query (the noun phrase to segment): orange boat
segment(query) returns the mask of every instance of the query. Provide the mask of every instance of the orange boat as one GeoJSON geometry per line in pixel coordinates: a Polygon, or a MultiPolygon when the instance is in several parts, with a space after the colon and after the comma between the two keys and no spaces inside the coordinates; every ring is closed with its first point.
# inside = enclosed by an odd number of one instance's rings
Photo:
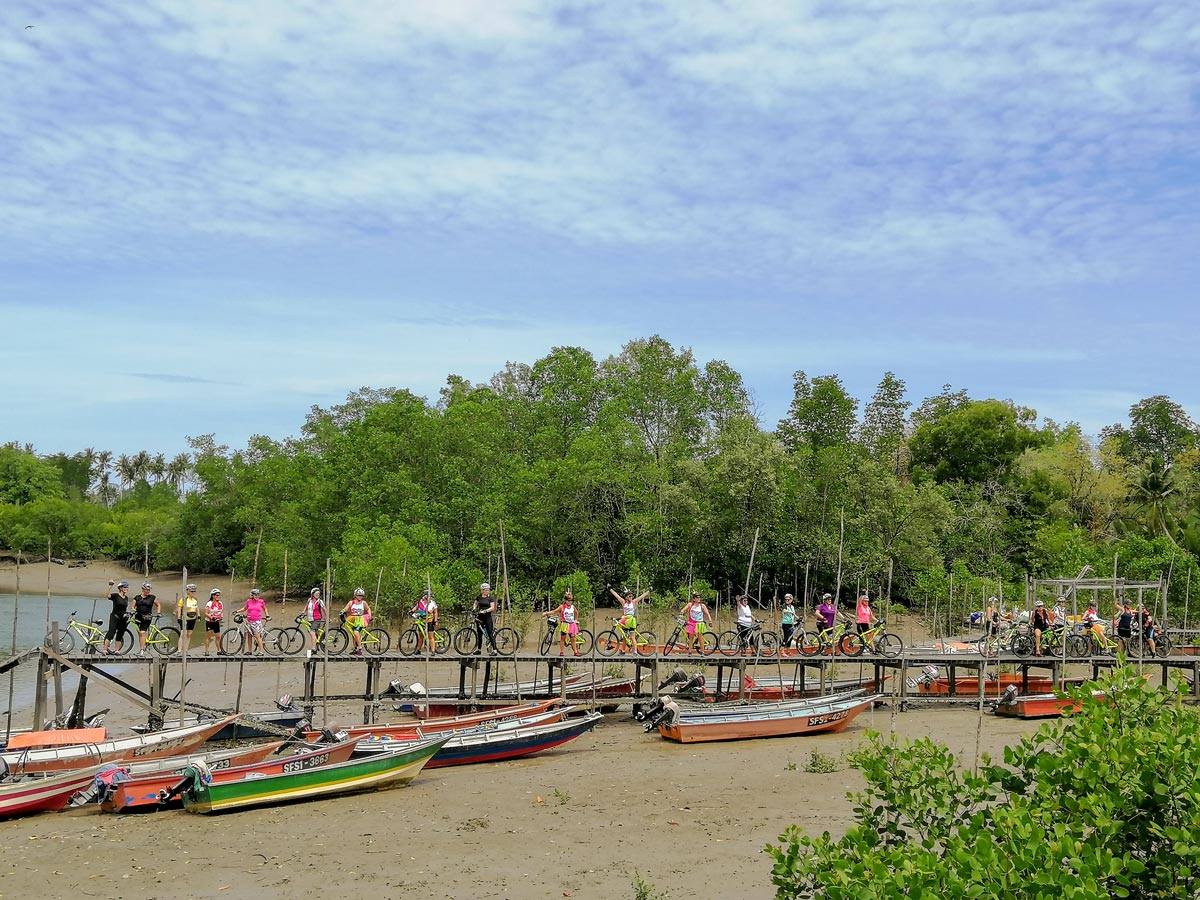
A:
{"type": "MultiPolygon", "coordinates": [[[[932,674],[937,671],[937,666],[929,666],[919,677],[909,681],[910,686],[915,688],[918,694],[927,695],[947,695],[951,693],[951,679],[932,674]]],[[[984,696],[999,697],[1012,686],[1021,691],[1023,680],[1022,675],[1015,673],[1001,673],[990,675],[984,680],[984,696]]],[[[968,697],[979,697],[979,679],[977,675],[955,677],[953,681],[953,694],[968,697]]],[[[1058,685],[1054,678],[1044,676],[1029,676],[1025,682],[1025,690],[1031,693],[1052,692],[1058,685]]],[[[1082,684],[1084,678],[1065,679],[1065,684],[1071,685],[1082,684]]]]}
{"type": "MultiPolygon", "coordinates": [[[[696,743],[839,732],[845,729],[858,714],[872,706],[882,695],[864,695],[856,693],[806,700],[725,707],[720,709],[682,712],[677,706],[657,728],[664,739],[682,743],[696,743]]],[[[667,703],[668,710],[675,704],[667,703]]]]}
{"type": "MultiPolygon", "coordinates": [[[[1025,719],[1060,717],[1064,714],[1077,712],[1082,708],[1079,700],[1069,697],[1063,697],[1053,693],[1045,693],[1033,695],[1006,697],[1001,699],[994,711],[996,715],[1025,719]]],[[[1093,693],[1094,697],[1102,698],[1104,694],[1098,691],[1093,693]]]]}

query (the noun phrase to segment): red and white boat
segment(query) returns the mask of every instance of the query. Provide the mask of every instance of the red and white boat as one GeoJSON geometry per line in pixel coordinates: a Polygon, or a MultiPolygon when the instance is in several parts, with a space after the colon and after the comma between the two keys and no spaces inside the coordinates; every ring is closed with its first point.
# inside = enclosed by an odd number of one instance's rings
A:
{"type": "Polygon", "coordinates": [[[33,733],[25,749],[7,751],[0,755],[0,761],[13,773],[58,772],[111,762],[122,762],[189,754],[195,751],[212,735],[240,716],[231,715],[225,718],[190,726],[163,730],[150,734],[98,741],[93,743],[76,743],[60,746],[48,746],[38,742],[36,735],[60,735],[67,732],[51,732],[33,733]]]}
{"type": "Polygon", "coordinates": [[[64,809],[74,794],[90,786],[100,766],[94,765],[87,768],[44,777],[40,776],[22,777],[13,782],[0,783],[0,818],[8,818],[45,811],[56,811],[64,809]]]}
{"type": "Polygon", "coordinates": [[[856,692],[848,695],[837,695],[812,699],[743,705],[732,704],[708,709],[681,710],[669,701],[665,705],[668,715],[656,726],[664,739],[682,743],[696,743],[838,732],[843,730],[862,712],[872,706],[882,695],[865,695],[856,692]]]}
{"type": "MultiPolygon", "coordinates": [[[[515,706],[497,707],[487,711],[439,718],[428,718],[409,722],[357,725],[342,729],[350,737],[382,736],[409,737],[415,735],[417,728],[425,736],[446,732],[462,731],[483,726],[515,721],[544,714],[556,709],[562,702],[557,698],[515,706]]],[[[320,732],[308,732],[305,737],[309,740],[319,740],[320,732]]]]}

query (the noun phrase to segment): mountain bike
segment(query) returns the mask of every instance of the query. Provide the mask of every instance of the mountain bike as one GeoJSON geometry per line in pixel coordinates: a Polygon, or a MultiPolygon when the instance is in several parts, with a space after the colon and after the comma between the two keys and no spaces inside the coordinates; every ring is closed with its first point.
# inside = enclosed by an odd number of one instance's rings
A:
{"type": "MultiPolygon", "coordinates": [[[[464,655],[470,655],[479,652],[485,643],[482,621],[478,613],[472,612],[467,621],[453,636],[453,645],[457,652],[464,655]]],[[[501,655],[511,655],[516,653],[519,647],[520,639],[516,631],[508,627],[493,629],[492,636],[495,651],[501,655]]]]}
{"type": "Polygon", "coordinates": [[[1116,656],[1119,648],[1119,642],[1105,631],[1098,633],[1093,628],[1087,627],[1082,631],[1081,635],[1086,643],[1088,656],[1116,656]]]}
{"type": "Polygon", "coordinates": [[[431,651],[436,654],[442,654],[449,651],[452,643],[451,634],[448,628],[442,627],[430,629],[426,617],[409,614],[414,621],[413,625],[401,633],[397,645],[400,653],[407,656],[414,655],[423,649],[427,652],[431,651]]]}
{"type": "Polygon", "coordinates": [[[854,657],[861,655],[865,650],[869,650],[871,654],[894,658],[900,656],[904,648],[902,639],[897,635],[886,631],[886,621],[879,620],[864,633],[851,632],[844,637],[842,641],[846,655],[854,657]]]}
{"type": "MultiPolygon", "coordinates": [[[[580,628],[575,636],[567,635],[563,646],[570,646],[576,655],[587,655],[592,650],[594,642],[592,632],[580,628]]],[[[547,619],[547,630],[540,643],[540,651],[542,655],[548,655],[552,646],[558,642],[558,637],[560,633],[558,629],[559,617],[550,615],[547,619]]]]}
{"type": "Polygon", "coordinates": [[[1156,627],[1151,628],[1149,634],[1144,634],[1140,625],[1134,624],[1130,638],[1128,655],[1132,657],[1143,658],[1156,656],[1162,658],[1170,657],[1173,647],[1173,643],[1171,639],[1163,630],[1156,627]],[[1154,651],[1152,655],[1150,648],[1151,639],[1154,643],[1154,651]]]}
{"type": "Polygon", "coordinates": [[[1067,633],[1063,626],[1053,626],[1043,632],[1041,640],[1042,656],[1047,657],[1060,657],[1065,654],[1068,659],[1081,659],[1087,657],[1089,648],[1088,642],[1084,635],[1073,632],[1067,633]]]}
{"type": "Polygon", "coordinates": [[[708,631],[698,637],[696,642],[689,641],[690,636],[685,633],[688,620],[681,617],[676,617],[676,625],[663,647],[663,655],[674,653],[692,652],[694,643],[699,643],[701,655],[708,655],[717,651],[717,636],[714,632],[708,631]]]}
{"type": "Polygon", "coordinates": [[[800,653],[807,656],[840,653],[849,655],[849,628],[846,622],[838,620],[833,627],[816,631],[805,631],[802,636],[798,639],[797,646],[800,653]]]}
{"type": "MultiPolygon", "coordinates": [[[[385,629],[378,627],[363,627],[360,632],[361,647],[364,652],[373,655],[380,655],[387,652],[390,645],[390,635],[385,629]]],[[[342,654],[353,644],[351,636],[352,628],[344,619],[328,636],[330,654],[342,654]]]]}
{"type": "MultiPolygon", "coordinates": [[[[249,622],[242,613],[234,613],[233,620],[235,627],[221,632],[219,647],[220,652],[227,655],[242,654],[250,654],[254,647],[254,635],[249,622]]],[[[295,640],[290,632],[299,630],[282,627],[272,627],[267,629],[264,624],[264,630],[262,635],[264,652],[269,655],[282,654],[299,651],[299,645],[293,652],[291,649],[295,640]]],[[[272,617],[268,614],[264,617],[263,622],[269,621],[272,617]]]]}
{"type": "MultiPolygon", "coordinates": [[[[1021,655],[1019,645],[1023,646],[1027,630],[1025,626],[1016,626],[982,636],[975,644],[976,650],[983,656],[994,656],[1001,652],[1011,652],[1021,655]]],[[[1029,647],[1032,648],[1032,637],[1029,635],[1029,647]]]]}
{"type": "Polygon", "coordinates": [[[306,616],[302,614],[295,618],[296,625],[292,627],[281,628],[275,643],[281,653],[288,655],[294,655],[298,654],[309,645],[308,636],[315,633],[315,644],[317,651],[323,650],[326,633],[322,619],[316,623],[310,622],[306,616]]]}
{"type": "MultiPolygon", "coordinates": [[[[161,616],[154,614],[145,635],[145,647],[162,656],[169,656],[178,651],[181,631],[173,626],[159,627],[157,623],[161,616]]],[[[141,631],[135,619],[130,627],[135,631],[141,631]]]]}
{"type": "Polygon", "coordinates": [[[631,647],[639,655],[652,655],[657,649],[655,634],[639,627],[627,629],[621,623],[621,618],[613,618],[613,628],[602,632],[596,640],[596,651],[604,656],[612,656],[620,652],[628,652],[631,647]]]}
{"type": "MultiPolygon", "coordinates": [[[[47,633],[43,644],[64,655],[70,654],[81,643],[86,653],[99,653],[107,630],[103,626],[107,624],[101,620],[92,620],[88,622],[76,620],[77,611],[73,611],[69,616],[67,624],[59,629],[57,647],[53,646],[53,632],[47,633]]],[[[125,627],[120,634],[117,655],[124,655],[137,645],[137,638],[129,627],[125,627]]]]}
{"type": "Polygon", "coordinates": [[[718,650],[724,655],[735,655],[748,651],[765,656],[773,656],[780,648],[780,638],[774,631],[764,630],[764,620],[754,620],[752,625],[743,632],[729,630],[720,634],[717,639],[718,650]]]}

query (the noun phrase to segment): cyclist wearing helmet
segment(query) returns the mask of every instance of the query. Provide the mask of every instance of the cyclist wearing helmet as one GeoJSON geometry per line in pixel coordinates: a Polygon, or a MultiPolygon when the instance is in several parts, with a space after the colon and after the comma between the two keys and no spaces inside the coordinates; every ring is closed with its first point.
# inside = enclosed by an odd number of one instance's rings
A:
{"type": "Polygon", "coordinates": [[[480,652],[482,651],[485,636],[490,649],[493,654],[497,652],[494,635],[495,629],[493,619],[493,614],[496,609],[496,600],[491,594],[490,586],[487,582],[480,584],[480,595],[475,599],[473,608],[477,633],[477,645],[480,652]]]}
{"type": "Polygon", "coordinates": [[[362,632],[371,613],[370,605],[365,598],[365,591],[361,588],[356,588],[352,598],[343,608],[342,613],[349,627],[353,645],[352,655],[363,656],[362,639],[362,632]]]}
{"type": "Polygon", "coordinates": [[[310,590],[310,596],[305,606],[304,617],[309,624],[308,635],[309,647],[305,655],[310,657],[317,646],[317,634],[324,628],[326,616],[326,607],[319,587],[315,587],[310,590]]]}
{"type": "Polygon", "coordinates": [[[790,646],[797,625],[797,614],[792,593],[787,593],[784,597],[783,605],[781,611],[781,619],[782,643],[784,647],[790,646]]]}
{"type": "Polygon", "coordinates": [[[262,597],[260,589],[254,588],[245,602],[242,610],[245,616],[253,644],[248,652],[266,654],[263,638],[266,615],[266,600],[262,597]]]}
{"type": "Polygon", "coordinates": [[[152,586],[150,582],[144,582],[141,587],[141,594],[133,599],[135,608],[134,621],[137,628],[139,641],[139,656],[145,656],[146,637],[153,615],[161,614],[161,606],[156,596],[151,592],[152,586]]]}
{"type": "Polygon", "coordinates": [[[210,597],[205,606],[205,654],[208,655],[210,643],[216,643],[218,655],[220,651],[220,636],[223,618],[223,606],[220,589],[214,588],[210,593],[210,597]]]}
{"type": "Polygon", "coordinates": [[[105,655],[115,655],[119,653],[122,641],[122,635],[128,623],[129,609],[129,601],[127,594],[129,584],[127,580],[116,583],[110,580],[108,585],[113,589],[108,598],[112,605],[108,623],[108,627],[103,644],[102,651],[105,655]]]}
{"type": "MultiPolygon", "coordinates": [[[[618,622],[621,631],[617,632],[623,637],[629,632],[637,629],[637,614],[638,604],[650,595],[650,589],[635,597],[633,591],[625,589],[623,594],[619,594],[609,585],[609,592],[621,605],[622,615],[618,622]]],[[[621,641],[618,646],[618,652],[627,652],[626,642],[621,641]]]]}
{"type": "Polygon", "coordinates": [[[195,584],[187,584],[185,590],[185,596],[177,602],[176,616],[183,634],[181,638],[181,644],[190,644],[191,635],[199,618],[199,601],[196,595],[197,588],[195,584]]]}

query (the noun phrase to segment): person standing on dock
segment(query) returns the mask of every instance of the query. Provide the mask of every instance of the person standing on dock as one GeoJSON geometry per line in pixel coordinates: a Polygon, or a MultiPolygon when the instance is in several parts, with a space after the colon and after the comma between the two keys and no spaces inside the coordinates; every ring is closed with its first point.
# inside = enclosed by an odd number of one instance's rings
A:
{"type": "Polygon", "coordinates": [[[223,619],[223,606],[220,589],[215,588],[210,591],[210,597],[205,606],[205,643],[204,647],[205,655],[208,655],[210,643],[215,643],[217,647],[217,652],[220,653],[220,637],[223,619]]]}
{"type": "Polygon", "coordinates": [[[267,603],[258,588],[252,588],[250,597],[244,602],[242,610],[245,616],[253,644],[248,650],[243,646],[243,652],[258,652],[265,655],[264,635],[267,603]]]}
{"type": "Polygon", "coordinates": [[[856,608],[856,619],[857,633],[861,635],[870,630],[871,626],[875,620],[875,616],[871,607],[868,593],[864,590],[858,598],[856,608]]]}
{"type": "Polygon", "coordinates": [[[199,602],[196,596],[197,588],[195,584],[187,584],[185,590],[185,596],[177,602],[176,615],[181,632],[180,646],[190,646],[192,633],[199,617],[199,602]]]}
{"type": "Polygon", "coordinates": [[[836,605],[831,594],[827,593],[821,597],[821,603],[817,606],[816,613],[818,628],[819,632],[827,632],[833,630],[837,617],[838,613],[836,605]]]}
{"type": "Polygon", "coordinates": [[[687,623],[685,629],[687,635],[688,649],[703,653],[704,645],[704,637],[713,621],[711,613],[698,591],[693,591],[688,604],[681,610],[681,614],[687,614],[687,623]]]}
{"type": "Polygon", "coordinates": [[[129,608],[129,601],[127,594],[129,584],[127,580],[116,583],[110,580],[108,585],[113,589],[108,598],[112,605],[108,623],[108,627],[103,644],[102,652],[107,655],[116,655],[120,653],[122,637],[128,622],[129,608]]]}
{"type": "Polygon", "coordinates": [[[1044,601],[1037,599],[1030,623],[1033,630],[1036,656],[1044,656],[1041,647],[1043,635],[1053,627],[1052,615],[1045,607],[1044,601]]]}
{"type": "Polygon", "coordinates": [[[797,622],[797,614],[792,593],[787,593],[784,597],[784,601],[781,612],[782,647],[790,647],[797,622]]]}
{"type": "Polygon", "coordinates": [[[318,634],[322,632],[327,620],[326,607],[319,587],[313,587],[310,592],[310,596],[306,604],[303,616],[309,625],[308,632],[309,646],[305,655],[310,658],[317,647],[318,634]]]}
{"type": "Polygon", "coordinates": [[[144,656],[147,635],[153,616],[161,613],[161,606],[155,594],[151,593],[152,583],[144,582],[141,587],[141,594],[134,598],[134,621],[137,627],[139,643],[139,656],[144,656]]]}
{"type": "Polygon", "coordinates": [[[494,626],[493,615],[496,609],[496,599],[492,596],[490,585],[485,582],[480,585],[480,595],[475,599],[473,611],[475,616],[476,626],[479,632],[477,644],[481,652],[483,648],[483,638],[486,637],[491,653],[497,653],[494,635],[494,626]]]}
{"type": "Polygon", "coordinates": [[[579,631],[576,608],[574,605],[572,592],[567,590],[559,607],[542,613],[543,618],[553,615],[558,616],[559,645],[560,649],[559,656],[563,657],[567,640],[570,640],[575,656],[581,656],[575,639],[579,631]]]}
{"type": "MultiPolygon", "coordinates": [[[[416,604],[410,610],[410,614],[416,619],[424,623],[424,629],[418,628],[416,632],[417,636],[417,645],[416,649],[418,653],[422,652],[427,634],[431,636],[438,626],[438,607],[436,602],[433,598],[429,589],[425,589],[416,604]]],[[[430,637],[431,648],[435,646],[436,642],[430,637]]]]}
{"type": "Polygon", "coordinates": [[[353,644],[352,656],[363,656],[362,639],[362,633],[371,614],[371,609],[365,598],[365,591],[361,587],[355,589],[352,599],[343,607],[342,614],[350,628],[350,633],[353,644]]]}
{"type": "Polygon", "coordinates": [[[739,647],[754,649],[756,645],[751,636],[754,623],[753,611],[750,605],[750,599],[748,595],[739,595],[736,599],[736,623],[739,647]]]}
{"type": "MultiPolygon", "coordinates": [[[[609,585],[609,592],[621,604],[622,616],[618,621],[620,637],[624,638],[627,633],[635,631],[637,627],[637,616],[638,604],[650,595],[650,588],[635,598],[633,590],[626,589],[623,594],[619,594],[609,585]]],[[[618,652],[625,653],[628,649],[626,642],[622,640],[618,647],[618,652]]]]}

